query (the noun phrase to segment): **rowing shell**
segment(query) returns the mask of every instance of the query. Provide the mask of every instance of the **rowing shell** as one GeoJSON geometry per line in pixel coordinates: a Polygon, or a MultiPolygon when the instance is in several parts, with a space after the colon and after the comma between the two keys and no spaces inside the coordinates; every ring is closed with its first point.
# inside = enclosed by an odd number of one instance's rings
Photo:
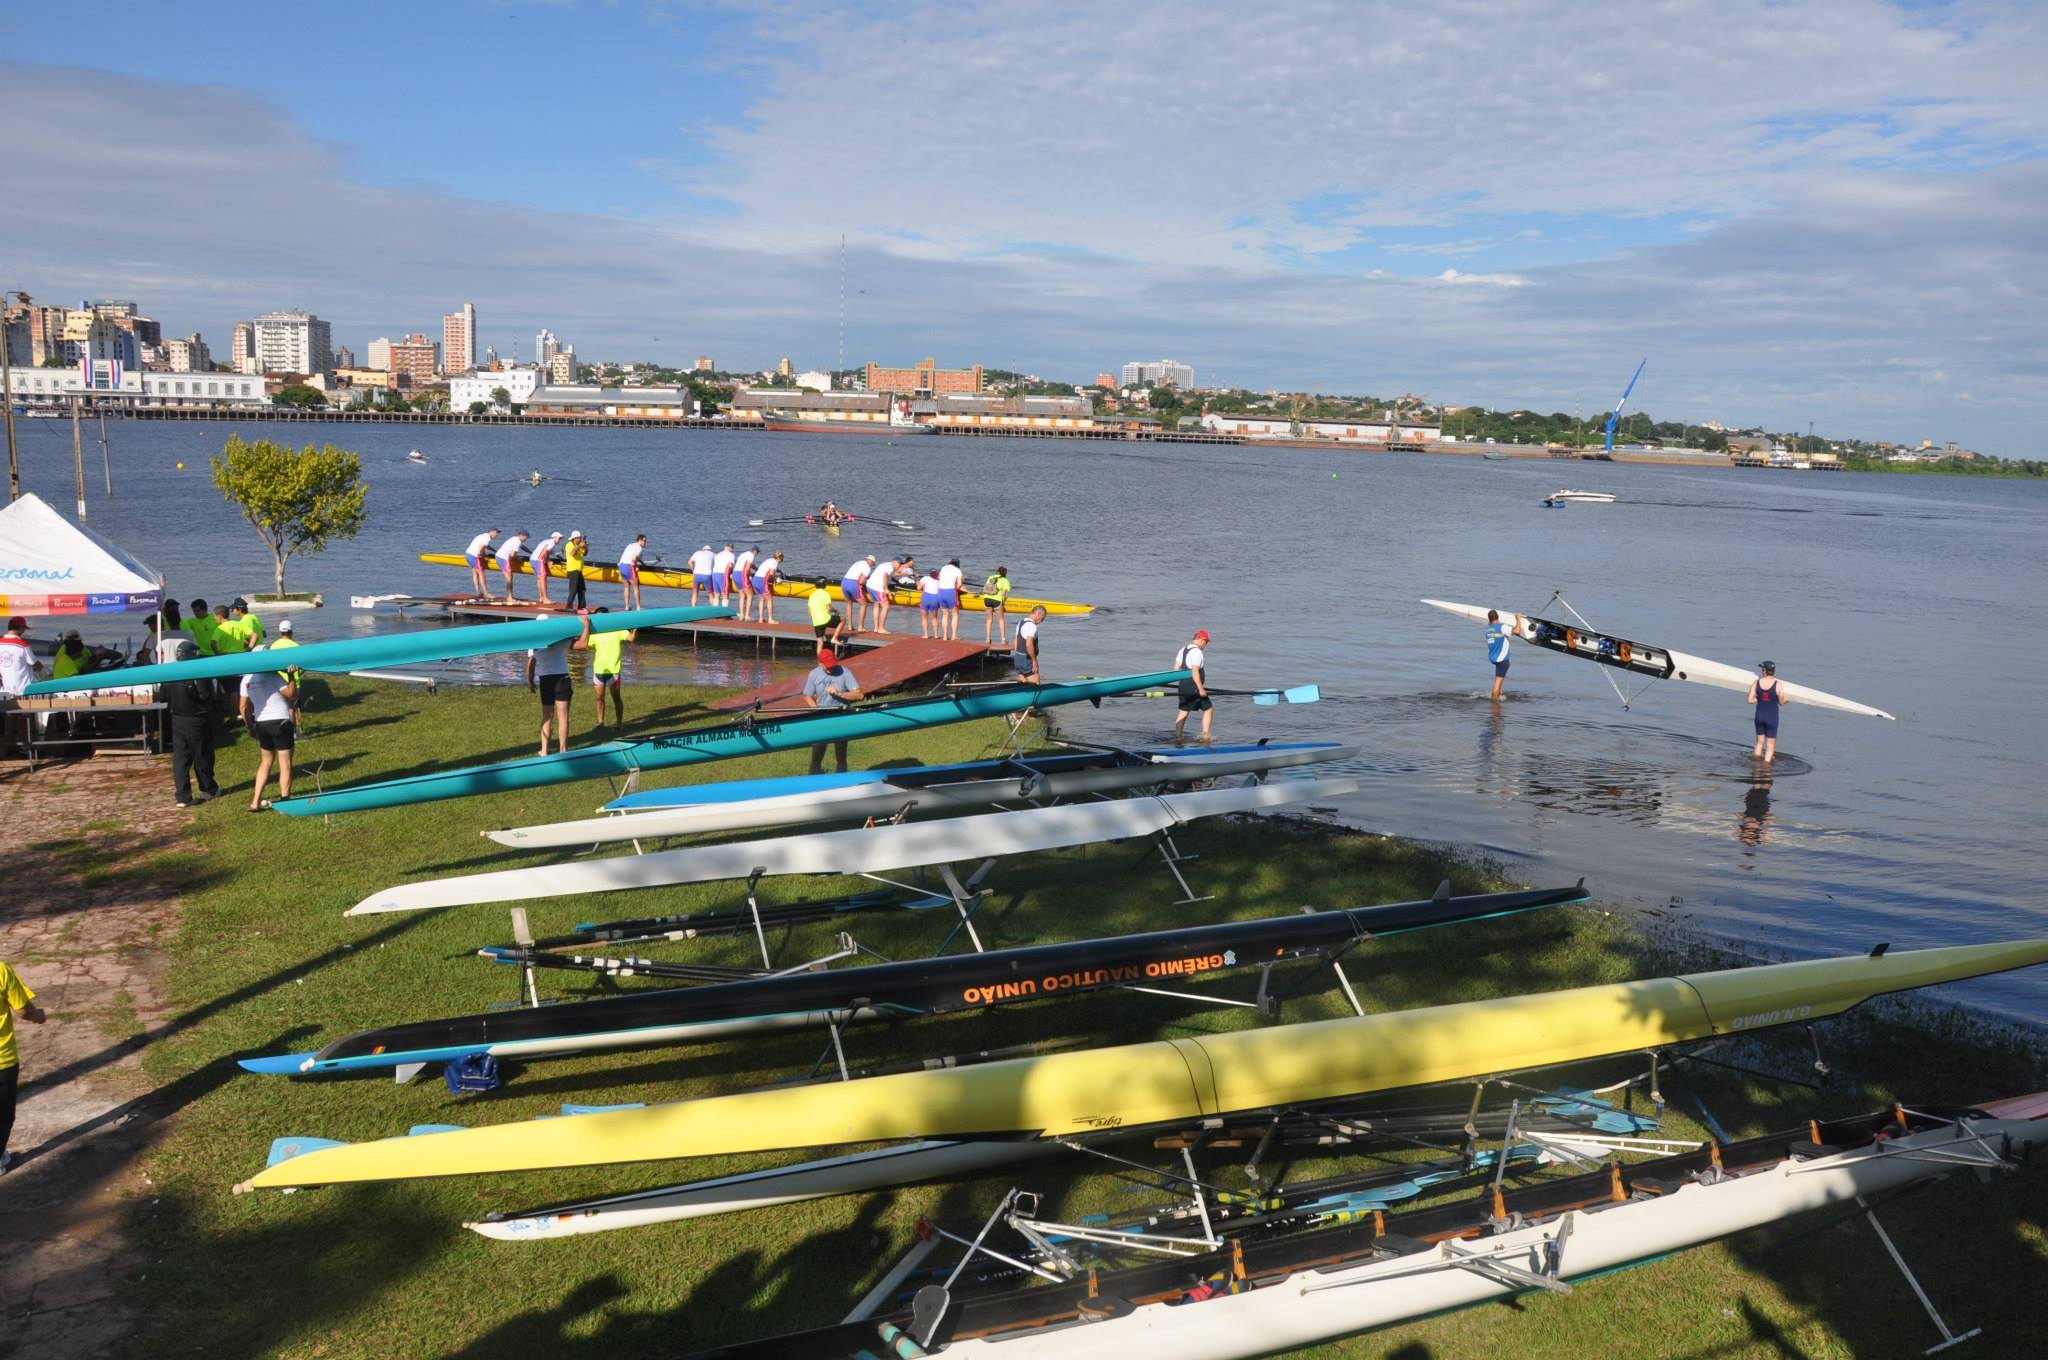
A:
{"type": "Polygon", "coordinates": [[[595,1166],[918,1138],[1128,1136],[1133,1130],[1559,1065],[1826,1018],[1876,996],[2048,963],[2048,938],[2022,941],[1809,960],[999,1061],[960,1069],[893,1074],[813,1086],[775,1088],[560,1119],[523,1121],[455,1132],[324,1148],[271,1164],[239,1188],[254,1189],[595,1166]]]}
{"type": "Polygon", "coordinates": [[[1583,886],[1560,889],[1439,897],[1417,901],[845,968],[799,972],[395,1025],[343,1036],[313,1053],[242,1059],[246,1071],[295,1075],[390,1069],[483,1054],[509,1059],[545,1058],[586,1051],[701,1041],[758,1031],[815,1028],[878,1015],[906,1018],[1066,997],[1105,989],[1189,981],[1239,969],[1329,957],[1377,936],[1506,916],[1586,900],[1583,886]]]}
{"type": "Polygon", "coordinates": [[[1047,762],[1079,762],[1067,768],[1041,766],[1036,758],[937,767],[868,771],[868,779],[804,791],[748,799],[695,802],[627,814],[484,832],[495,843],[522,849],[575,847],[714,832],[893,816],[902,811],[944,813],[1015,800],[1050,800],[1269,771],[1353,756],[1360,749],[1328,742],[1287,745],[1146,753],[1140,758],[1119,760],[1114,753],[1050,757],[1047,762]],[[963,777],[963,770],[992,775],[1006,771],[1005,777],[963,777]]]}
{"type": "MultiPolygon", "coordinates": [[[[1746,694],[1757,677],[1749,670],[1674,650],[1599,633],[1576,622],[1566,623],[1521,614],[1522,626],[1516,636],[1534,645],[1652,678],[1683,680],[1746,694]]],[[[1788,701],[1851,714],[1895,720],[1891,713],[1826,692],[1781,680],[1779,684],[1788,701]]],[[[1485,624],[1489,610],[1483,607],[1425,598],[1421,603],[1485,624]]],[[[1517,610],[1500,609],[1501,619],[1517,618],[1517,610]]]]}
{"type": "Polygon", "coordinates": [[[1653,1261],[1687,1248],[1833,1206],[1858,1205],[1963,1171],[2011,1170],[2048,1136],[2026,1098],[1937,1116],[1900,1108],[1677,1153],[1625,1168],[1614,1166],[1403,1213],[1372,1214],[1359,1224],[1259,1241],[1237,1241],[1163,1265],[1087,1271],[1086,1278],[949,1301],[936,1336],[909,1352],[888,1344],[916,1326],[910,1312],[696,1352],[696,1360],[783,1360],[904,1353],[955,1360],[1127,1360],[1134,1356],[1170,1356],[1177,1360],[1245,1360],[1543,1289],[1568,1294],[1573,1282],[1653,1261]],[[1190,1292],[1197,1283],[1221,1279],[1231,1287],[1190,1292]]]}
{"type": "Polygon", "coordinates": [[[861,874],[1062,848],[1153,834],[1193,819],[1334,797],[1356,791],[1355,780],[1307,780],[1006,812],[931,822],[912,823],[680,849],[429,880],[401,885],[369,895],[345,914],[361,915],[741,879],[763,874],[861,874]]]}
{"type": "MultiPolygon", "coordinates": [[[[1087,616],[1096,608],[1090,604],[1012,595],[1004,603],[1008,613],[1028,613],[1033,607],[1044,607],[1051,616],[1087,616]]],[[[807,599],[814,589],[825,588],[834,600],[845,600],[838,583],[827,578],[788,576],[771,583],[775,596],[807,599]]],[[[686,590],[693,588],[693,573],[666,568],[642,566],[640,578],[641,585],[686,590]]],[[[586,580],[617,584],[621,579],[616,567],[586,562],[582,570],[586,580]]],[[[429,564],[468,568],[467,559],[460,553],[421,553],[418,559],[429,564]]],[[[918,590],[898,587],[891,590],[892,604],[914,608],[921,604],[918,590]]],[[[982,594],[962,589],[959,594],[962,609],[985,612],[988,602],[982,594]]],[[[558,562],[550,563],[551,578],[566,577],[566,572],[558,562]]],[[[523,558],[515,569],[515,574],[531,574],[530,562],[523,558]]],[[[486,570],[497,570],[494,553],[483,554],[486,570]]]]}
{"type": "MultiPolygon", "coordinates": [[[[546,647],[575,639],[581,629],[581,615],[563,615],[504,623],[427,629],[301,645],[289,649],[288,663],[293,669],[337,673],[546,647]]],[[[287,660],[281,650],[269,648],[251,652],[235,652],[183,661],[119,668],[34,683],[24,692],[32,695],[232,677],[276,669],[287,660]]],[[[592,635],[732,616],[731,608],[683,607],[590,615],[592,635]]]]}
{"type": "Polygon", "coordinates": [[[1178,682],[1189,673],[1183,670],[1086,681],[972,686],[890,702],[763,720],[753,717],[629,741],[615,741],[564,752],[369,783],[277,800],[274,809],[286,815],[305,816],[412,805],[429,801],[516,790],[740,757],[828,742],[903,733],[946,724],[1104,698],[1178,682]]]}

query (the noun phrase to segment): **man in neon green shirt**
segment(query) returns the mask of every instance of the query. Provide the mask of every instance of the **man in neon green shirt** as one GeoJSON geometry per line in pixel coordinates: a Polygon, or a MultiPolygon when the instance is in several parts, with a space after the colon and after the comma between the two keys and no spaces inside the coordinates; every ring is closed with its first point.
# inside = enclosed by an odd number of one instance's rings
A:
{"type": "Polygon", "coordinates": [[[41,1024],[47,1017],[34,1003],[34,994],[7,961],[0,961],[0,1173],[5,1173],[11,1162],[11,1154],[5,1149],[13,1127],[19,1076],[19,1056],[14,1032],[13,1015],[17,1012],[30,1023],[41,1024]]]}
{"type": "Polygon", "coordinates": [[[806,599],[809,620],[814,630],[814,638],[820,647],[835,647],[839,645],[843,628],[843,619],[833,611],[831,594],[827,588],[821,586],[814,589],[806,599]]]}
{"type": "MultiPolygon", "coordinates": [[[[624,727],[624,713],[621,677],[623,644],[636,639],[636,630],[591,633],[586,644],[591,656],[591,681],[596,692],[596,726],[602,728],[605,724],[605,705],[608,692],[612,701],[617,725],[624,727]]],[[[601,606],[594,612],[598,614],[609,612],[608,607],[601,606]]]]}
{"type": "Polygon", "coordinates": [[[256,650],[265,643],[265,629],[260,618],[249,611],[246,600],[238,598],[232,602],[230,620],[222,626],[224,631],[230,631],[240,642],[244,651],[256,650]]]}
{"type": "Polygon", "coordinates": [[[205,600],[196,598],[190,602],[190,616],[180,624],[180,628],[190,636],[200,656],[212,656],[218,653],[218,640],[212,615],[205,600]]]}
{"type": "Polygon", "coordinates": [[[51,674],[53,679],[60,679],[84,673],[89,669],[94,656],[93,651],[83,645],[81,635],[75,630],[68,633],[53,656],[51,674]]]}

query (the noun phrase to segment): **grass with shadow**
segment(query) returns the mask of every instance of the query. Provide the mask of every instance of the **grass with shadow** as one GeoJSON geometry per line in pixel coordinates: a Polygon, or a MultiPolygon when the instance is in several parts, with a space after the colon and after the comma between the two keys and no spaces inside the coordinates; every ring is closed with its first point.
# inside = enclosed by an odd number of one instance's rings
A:
{"type": "MultiPolygon", "coordinates": [[[[359,1028],[475,1012],[514,999],[516,973],[467,955],[512,934],[502,907],[345,919],[344,909],[377,888],[435,873],[546,862],[482,840],[481,830],[587,816],[611,791],[591,783],[315,820],[249,814],[233,795],[200,809],[194,831],[207,870],[188,890],[169,972],[178,1019],[158,1032],[144,1060],[183,1108],[149,1166],[162,1197],[136,1213],[149,1268],[131,1285],[149,1320],[146,1353],[184,1356],[673,1356],[701,1346],[836,1320],[908,1245],[920,1213],[972,1224],[1015,1178],[1053,1190],[1062,1214],[1131,1203],[1115,1181],[1063,1163],[949,1186],[912,1188],[549,1243],[497,1244],[459,1227],[486,1212],[753,1168],[759,1157],[231,1197],[278,1135],[371,1139],[429,1123],[496,1123],[551,1113],[563,1104],[679,1099],[806,1070],[822,1053],[815,1036],[773,1037],[537,1063],[484,1097],[455,1097],[437,1080],[296,1080],[238,1074],[235,1057],[318,1045],[359,1028]]],[[[1519,1300],[1321,1349],[1322,1356],[1608,1356],[1877,1354],[1931,1330],[1856,1226],[1844,1225],[1775,1247],[1796,1225],[1584,1285],[1570,1297],[1519,1300]]],[[[1177,833],[1202,903],[1186,906],[1155,855],[1129,844],[1025,857],[999,866],[977,924],[991,948],[1426,896],[1446,877],[1460,893],[1501,886],[1493,866],[1394,840],[1279,820],[1200,824],[1177,833]]],[[[1923,1101],[1968,1101],[2030,1088],[2039,1064],[2028,1041],[1897,1008],[1831,1026],[1830,1057],[1846,1075],[1819,1094],[1698,1067],[1666,1073],[1674,1129],[1690,1132],[1697,1099],[1735,1136],[1880,1103],[1890,1089],[1923,1101]]],[[[1606,911],[1573,908],[1393,937],[1364,946],[1345,965],[1368,1009],[1385,1010],[1628,979],[1692,964],[1606,911]]],[[[538,707],[523,690],[415,691],[335,678],[310,703],[302,761],[360,781],[531,752],[538,707]]],[[[2042,1176],[1979,1189],[1972,1183],[1904,1199],[1885,1214],[1942,1305],[2011,1337],[2048,1334],[2045,1291],[1999,1300],[2001,1281],[2041,1267],[2042,1176]]],[[[848,1055],[857,1065],[1073,1036],[1109,1043],[1262,1024],[1254,1014],[1129,993],[852,1031],[848,1055]]],[[[875,913],[788,930],[775,943],[784,962],[827,952],[839,928],[891,958],[930,952],[949,926],[942,913],[875,913]]],[[[533,902],[537,934],[596,919],[731,907],[739,898],[728,884],[533,902]]],[[[856,744],[858,765],[964,761],[995,753],[1002,725],[984,722],[856,744]]],[[[631,690],[633,736],[702,716],[710,690],[631,690]]],[[[803,751],[672,772],[656,784],[802,773],[803,751]]],[[[1286,1004],[1289,1021],[1345,1013],[1325,974],[1286,1004]]],[[[744,965],[758,961],[750,936],[672,950],[696,962],[744,965]]],[[[770,902],[863,889],[862,879],[766,883],[770,902]]],[[[246,794],[254,753],[245,737],[221,753],[222,787],[246,794]]],[[[1804,1042],[1761,1038],[1742,1056],[1800,1071],[1804,1042]]],[[[599,995],[623,985],[548,972],[541,985],[553,997],[599,995]]],[[[1254,984],[1240,977],[1220,990],[1243,997],[1254,984]]]]}

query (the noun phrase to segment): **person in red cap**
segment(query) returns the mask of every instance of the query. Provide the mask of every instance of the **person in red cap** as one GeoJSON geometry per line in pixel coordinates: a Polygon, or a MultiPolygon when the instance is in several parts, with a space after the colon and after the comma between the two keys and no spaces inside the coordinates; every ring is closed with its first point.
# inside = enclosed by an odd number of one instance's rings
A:
{"type": "MultiPolygon", "coordinates": [[[[842,708],[865,697],[855,677],[841,665],[835,651],[822,647],[817,654],[817,665],[806,678],[801,697],[806,707],[829,710],[842,708]]],[[[811,747],[809,772],[814,775],[822,772],[826,746],[822,743],[811,747]]],[[[840,773],[847,770],[847,740],[832,743],[836,768],[840,773]]]]}
{"type": "Polygon", "coordinates": [[[1174,730],[1174,745],[1184,745],[1184,729],[1190,713],[1201,713],[1201,743],[1206,746],[1211,742],[1210,730],[1213,705],[1206,684],[1205,650],[1210,641],[1208,630],[1197,630],[1189,643],[1184,645],[1175,656],[1174,669],[1188,671],[1190,675],[1179,682],[1178,709],[1174,730]]]}

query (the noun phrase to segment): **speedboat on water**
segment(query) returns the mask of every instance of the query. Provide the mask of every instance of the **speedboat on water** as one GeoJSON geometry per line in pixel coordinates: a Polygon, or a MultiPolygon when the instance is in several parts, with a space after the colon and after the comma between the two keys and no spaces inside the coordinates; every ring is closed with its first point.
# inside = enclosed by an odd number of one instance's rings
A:
{"type": "Polygon", "coordinates": [[[415,448],[409,451],[406,457],[408,461],[420,464],[424,464],[428,461],[425,455],[415,448]]]}
{"type": "Polygon", "coordinates": [[[1560,489],[1543,499],[1541,503],[1544,508],[1554,508],[1571,503],[1594,504],[1609,504],[1614,502],[1616,497],[1609,493],[1564,489],[1560,489]]]}

